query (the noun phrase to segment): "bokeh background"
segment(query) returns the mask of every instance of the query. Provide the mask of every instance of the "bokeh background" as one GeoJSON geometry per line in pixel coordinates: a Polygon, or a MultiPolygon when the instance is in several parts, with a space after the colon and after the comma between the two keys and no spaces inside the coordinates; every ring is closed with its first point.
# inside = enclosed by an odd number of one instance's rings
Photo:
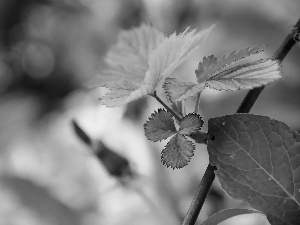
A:
{"type": "MultiPolygon", "coordinates": [[[[187,81],[195,80],[194,71],[202,57],[212,54],[220,56],[234,50],[261,45],[271,45],[260,57],[271,57],[299,17],[300,5],[299,0],[257,0],[251,1],[229,0],[46,0],[0,0],[0,189],[0,225],[92,225],[181,224],[208,163],[207,151],[205,145],[198,145],[190,164],[185,168],[173,171],[160,163],[160,153],[166,143],[151,143],[144,138],[143,124],[153,111],[161,106],[152,99],[139,100],[124,107],[109,109],[100,105],[98,99],[104,94],[101,88],[89,89],[86,85],[95,79],[105,67],[103,59],[110,46],[116,42],[118,32],[122,29],[129,29],[143,23],[150,23],[167,34],[184,31],[188,26],[201,29],[215,23],[216,27],[206,44],[175,71],[174,76],[187,81]],[[112,168],[124,165],[108,161],[100,162],[92,153],[104,145],[127,159],[135,175],[127,177],[125,182],[111,175],[107,167],[112,168]],[[97,143],[91,149],[76,136],[71,123],[72,118],[76,120],[85,132],[97,143]]],[[[283,79],[267,87],[254,106],[252,113],[266,115],[289,124],[293,129],[300,130],[300,46],[296,45],[284,61],[282,67],[283,79]]],[[[246,93],[242,91],[233,93],[220,92],[206,89],[201,97],[201,114],[206,122],[211,117],[234,113],[246,93]]],[[[232,199],[225,194],[216,180],[201,213],[198,224],[212,214],[222,209],[238,207],[249,208],[246,203],[232,199]]],[[[261,215],[237,216],[221,224],[268,225],[265,217],[261,215]]],[[[187,111],[192,111],[194,99],[187,101],[187,111]]]]}

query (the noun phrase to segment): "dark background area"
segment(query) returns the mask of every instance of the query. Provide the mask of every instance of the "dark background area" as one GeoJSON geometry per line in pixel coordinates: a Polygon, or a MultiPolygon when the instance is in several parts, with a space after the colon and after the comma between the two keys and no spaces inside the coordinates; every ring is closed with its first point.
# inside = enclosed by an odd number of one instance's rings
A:
{"type": "MultiPolygon", "coordinates": [[[[195,81],[194,71],[203,57],[213,54],[219,57],[234,50],[261,45],[271,45],[260,57],[271,57],[299,17],[300,3],[296,0],[261,0],[249,1],[227,0],[223,1],[213,0],[192,1],[168,0],[164,1],[154,0],[1,0],[0,5],[0,187],[0,224],[19,225],[37,224],[41,225],[112,224],[179,224],[186,213],[195,191],[208,163],[206,146],[198,145],[193,159],[187,167],[174,171],[163,166],[160,161],[160,153],[166,142],[151,144],[144,136],[142,125],[154,110],[161,106],[152,99],[142,99],[123,107],[111,109],[101,106],[98,100],[103,94],[102,88],[89,89],[86,84],[94,80],[105,67],[103,59],[110,46],[116,42],[118,32],[122,29],[128,29],[148,22],[167,34],[184,31],[188,27],[202,29],[216,22],[216,27],[206,44],[175,71],[174,76],[186,81],[195,81]],[[111,149],[128,159],[138,178],[127,181],[131,185],[123,187],[105,168],[104,164],[98,162],[88,147],[77,138],[72,128],[71,119],[75,119],[94,140],[98,139],[111,149]]],[[[266,115],[286,123],[296,130],[300,131],[300,48],[298,44],[289,54],[282,64],[283,79],[267,87],[253,107],[252,113],[266,115]]],[[[207,128],[207,120],[211,117],[234,113],[247,92],[221,92],[207,89],[202,93],[201,112],[207,128]]],[[[249,208],[247,204],[230,198],[224,193],[216,180],[198,221],[204,221],[210,214],[225,208],[242,207],[249,208]]],[[[268,224],[262,215],[239,216],[222,224],[268,224]]],[[[194,98],[187,102],[187,111],[193,111],[194,98]]]]}

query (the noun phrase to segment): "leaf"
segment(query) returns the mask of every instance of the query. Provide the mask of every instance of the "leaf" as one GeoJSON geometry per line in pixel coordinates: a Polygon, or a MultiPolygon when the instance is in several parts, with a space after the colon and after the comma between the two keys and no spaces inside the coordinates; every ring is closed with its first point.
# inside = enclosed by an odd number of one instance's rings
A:
{"type": "Polygon", "coordinates": [[[178,134],[174,135],[167,144],[162,152],[161,156],[161,160],[163,164],[174,169],[177,168],[181,168],[187,165],[191,158],[194,154],[194,151],[195,147],[192,142],[188,140],[185,136],[178,133],[178,134]]]}
{"type": "Polygon", "coordinates": [[[206,85],[213,89],[222,90],[233,90],[231,91],[242,89],[251,89],[260,86],[269,84],[277,79],[281,78],[280,72],[279,70],[280,66],[278,61],[270,59],[263,59],[251,63],[247,63],[223,70],[220,72],[208,78],[206,85]]]}
{"type": "Polygon", "coordinates": [[[173,34],[169,37],[163,37],[160,32],[153,28],[143,25],[144,26],[121,33],[117,43],[108,54],[106,61],[109,68],[103,72],[106,78],[102,80],[106,80],[111,76],[125,80],[131,83],[126,84],[122,80],[119,84],[118,81],[107,84],[100,86],[110,86],[111,92],[107,93],[103,98],[102,104],[111,107],[121,106],[130,102],[146,96],[151,95],[159,88],[165,77],[170,76],[173,71],[190,55],[201,45],[203,44],[213,27],[213,26],[196,33],[196,29],[189,31],[187,30],[179,35],[173,34]],[[119,88],[120,84],[125,84],[125,89],[119,88]]]}
{"type": "Polygon", "coordinates": [[[144,126],[145,134],[148,139],[155,142],[160,141],[166,139],[177,132],[176,129],[173,118],[172,117],[169,113],[162,109],[158,109],[158,112],[154,112],[144,126]]]}
{"type": "Polygon", "coordinates": [[[211,56],[206,59],[206,58],[203,59],[203,63],[199,62],[198,70],[196,70],[196,75],[199,83],[203,82],[209,77],[220,71],[220,70],[229,66],[233,63],[239,61],[248,57],[254,54],[257,54],[261,52],[266,50],[266,46],[261,46],[263,47],[258,47],[250,48],[250,47],[237,51],[236,50],[228,54],[223,56],[216,62],[214,56],[211,56]]]}
{"type": "Polygon", "coordinates": [[[205,221],[200,225],[216,225],[222,222],[235,216],[247,214],[257,213],[261,213],[258,211],[257,211],[246,209],[242,209],[239,208],[235,209],[228,209],[220,211],[216,213],[211,216],[205,221]]]}
{"type": "Polygon", "coordinates": [[[126,103],[130,100],[135,100],[132,96],[131,98],[132,93],[138,89],[138,85],[135,84],[125,79],[121,78],[121,79],[117,81],[107,82],[101,85],[111,90],[111,92],[106,93],[101,99],[102,104],[107,105],[105,106],[112,107],[118,106],[121,104],[126,103]]]}
{"type": "Polygon", "coordinates": [[[200,115],[192,113],[190,113],[181,120],[179,124],[180,125],[179,134],[185,135],[189,135],[197,132],[200,130],[203,124],[203,120],[202,120],[200,115]]]}
{"type": "Polygon", "coordinates": [[[177,36],[175,32],[169,37],[159,44],[151,56],[149,62],[149,73],[146,74],[145,80],[145,84],[151,84],[153,91],[161,84],[165,78],[171,75],[178,66],[180,66],[183,61],[202,45],[207,38],[211,32],[214,26],[210,26],[209,28],[199,31],[199,32],[195,29],[189,31],[188,28],[182,33],[177,36]]]}
{"type": "Polygon", "coordinates": [[[113,45],[105,58],[105,62],[109,67],[109,69],[101,74],[103,76],[113,76],[117,78],[121,76],[128,79],[132,81],[141,82],[144,78],[145,74],[148,69],[148,60],[153,51],[157,46],[161,42],[166,38],[163,33],[155,28],[155,27],[144,24],[139,27],[126,31],[121,31],[118,36],[117,44],[113,45]]]}
{"type": "Polygon", "coordinates": [[[181,101],[193,96],[200,92],[205,88],[205,83],[197,84],[190,82],[183,82],[178,80],[174,78],[166,78],[165,82],[163,86],[171,102],[172,101],[181,101]]]}
{"type": "Polygon", "coordinates": [[[254,54],[257,54],[266,49],[266,47],[256,47],[254,48],[247,48],[236,52],[236,51],[224,56],[219,60],[213,55],[203,58],[203,62],[200,62],[196,73],[198,84],[188,82],[188,83],[177,80],[173,78],[167,78],[164,85],[164,88],[167,94],[172,101],[176,101],[183,100],[201,93],[205,86],[219,90],[231,90],[233,91],[241,89],[252,89],[252,88],[268,84],[281,77],[279,69],[280,67],[278,61],[271,59],[263,59],[248,63],[244,63],[244,59],[254,54]]]}
{"type": "Polygon", "coordinates": [[[218,59],[213,55],[206,57],[203,58],[203,62],[200,62],[198,66],[198,70],[195,71],[198,79],[198,83],[201,83],[206,80],[206,78],[212,74],[218,63],[218,59]]]}
{"type": "Polygon", "coordinates": [[[218,168],[217,175],[222,186],[229,195],[237,199],[242,199],[248,202],[255,208],[266,214],[268,219],[272,225],[299,225],[300,217],[300,134],[291,130],[287,125],[282,122],[271,119],[265,116],[261,116],[245,114],[234,114],[209,120],[209,135],[213,137],[208,143],[208,148],[210,159],[210,163],[218,168]]]}

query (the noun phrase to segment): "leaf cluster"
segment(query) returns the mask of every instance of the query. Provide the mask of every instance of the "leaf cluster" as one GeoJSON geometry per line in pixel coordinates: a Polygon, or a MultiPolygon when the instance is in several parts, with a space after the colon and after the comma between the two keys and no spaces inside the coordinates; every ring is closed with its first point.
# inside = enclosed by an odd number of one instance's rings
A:
{"type": "Polygon", "coordinates": [[[171,114],[167,112],[163,109],[158,109],[158,111],[153,113],[149,119],[144,126],[145,134],[148,139],[155,142],[157,141],[161,141],[170,137],[172,137],[167,144],[162,152],[161,157],[163,164],[174,169],[177,168],[181,168],[187,165],[191,158],[194,154],[195,147],[192,141],[188,140],[188,136],[192,134],[196,133],[202,128],[203,122],[200,116],[196,114],[192,113],[185,116],[182,120],[178,122],[179,127],[178,131],[175,125],[174,120],[171,114]]]}

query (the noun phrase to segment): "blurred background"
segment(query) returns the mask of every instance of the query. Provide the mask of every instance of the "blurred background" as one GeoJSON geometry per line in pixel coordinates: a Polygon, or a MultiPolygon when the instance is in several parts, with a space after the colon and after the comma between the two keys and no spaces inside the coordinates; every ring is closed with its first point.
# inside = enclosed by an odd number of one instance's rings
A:
{"type": "MultiPolygon", "coordinates": [[[[300,2],[296,0],[258,0],[250,1],[228,0],[73,0],[0,0],[0,7],[0,212],[0,225],[88,225],[92,224],[119,225],[181,224],[208,163],[207,146],[197,145],[195,155],[187,167],[174,171],[163,166],[160,160],[160,154],[166,142],[152,143],[144,137],[143,124],[153,111],[162,106],[149,98],[136,101],[124,107],[109,109],[100,105],[98,100],[103,94],[102,88],[88,89],[85,85],[100,74],[104,67],[103,59],[110,46],[116,42],[118,32],[122,29],[129,29],[144,23],[150,23],[166,34],[183,31],[188,26],[201,29],[217,22],[216,27],[206,44],[175,71],[174,76],[182,80],[195,81],[194,71],[202,57],[213,54],[219,57],[233,50],[269,44],[269,48],[260,57],[271,57],[299,17],[300,2]],[[71,120],[76,120],[81,129],[90,137],[92,144],[88,145],[78,138],[73,129],[71,120]],[[115,160],[102,156],[101,161],[91,152],[101,149],[117,152],[115,160]]],[[[296,45],[284,61],[282,67],[283,79],[267,87],[254,106],[252,113],[266,115],[289,124],[293,129],[300,130],[300,46],[296,45]]],[[[234,113],[247,92],[226,93],[206,89],[202,95],[201,112],[207,130],[207,120],[211,117],[234,113]]],[[[247,204],[230,198],[222,190],[216,179],[199,219],[199,224],[212,214],[222,209],[238,207],[249,208],[247,204]]],[[[265,217],[261,215],[235,217],[221,224],[268,225],[265,217]]],[[[192,111],[195,99],[187,101],[187,112],[192,111]]]]}

